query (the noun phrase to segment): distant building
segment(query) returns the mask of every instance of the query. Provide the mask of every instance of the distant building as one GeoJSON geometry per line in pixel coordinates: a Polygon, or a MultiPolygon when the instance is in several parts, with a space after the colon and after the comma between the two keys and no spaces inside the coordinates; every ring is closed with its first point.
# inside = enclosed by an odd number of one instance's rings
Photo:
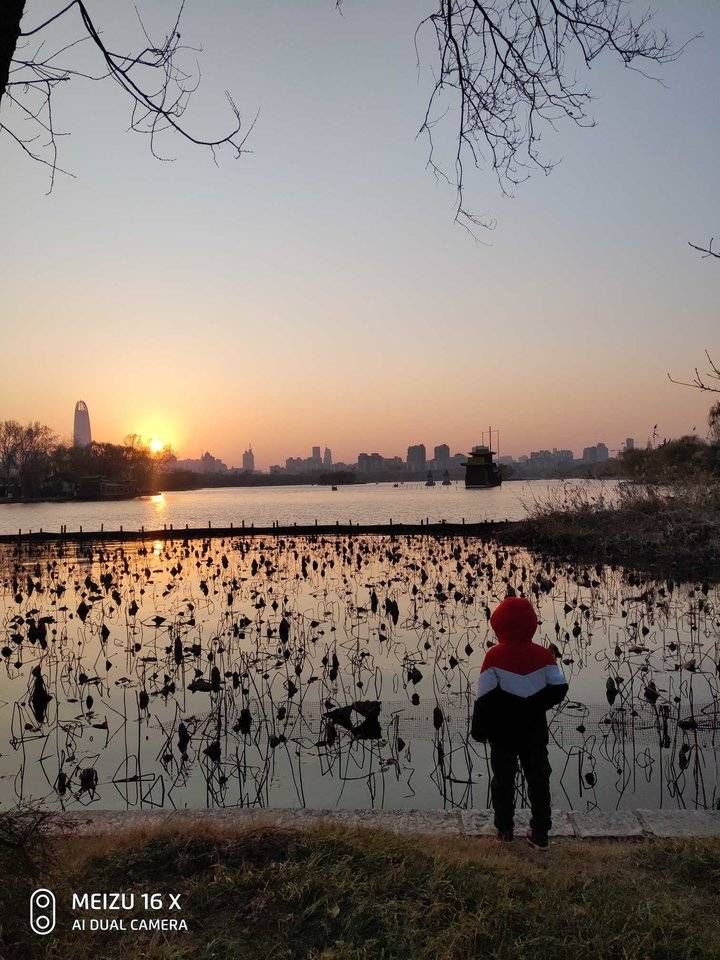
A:
{"type": "Polygon", "coordinates": [[[450,447],[446,444],[441,444],[434,447],[434,458],[435,464],[439,467],[447,467],[450,459],[450,447]]]}
{"type": "Polygon", "coordinates": [[[559,465],[565,463],[572,463],[574,458],[572,450],[553,448],[552,452],[549,450],[531,451],[530,458],[530,462],[540,462],[545,465],[559,465]]]}
{"type": "Polygon", "coordinates": [[[467,489],[478,489],[499,486],[502,482],[502,476],[499,466],[494,462],[492,449],[483,444],[473,446],[466,462],[465,485],[467,489]]]}
{"type": "Polygon", "coordinates": [[[330,448],[326,447],[324,451],[323,458],[323,466],[328,467],[332,466],[332,454],[330,448]]]}
{"type": "Polygon", "coordinates": [[[585,447],[583,451],[582,461],[586,464],[591,464],[605,462],[609,459],[609,450],[605,443],[600,442],[594,446],[585,447]]]}
{"type": "Polygon", "coordinates": [[[407,454],[407,464],[408,468],[411,472],[424,471],[426,467],[426,449],[424,444],[416,444],[408,447],[407,454]]]}
{"type": "Polygon", "coordinates": [[[635,449],[635,442],[634,438],[629,437],[625,439],[624,450],[627,451],[631,451],[635,449]]]}
{"type": "Polygon", "coordinates": [[[89,413],[87,405],[84,401],[78,400],[75,406],[74,415],[73,438],[73,445],[76,447],[86,447],[90,445],[92,441],[89,413]]]}
{"type": "Polygon", "coordinates": [[[376,475],[382,473],[389,463],[378,453],[376,452],[371,454],[361,453],[358,456],[358,472],[364,475],[376,475]]]}
{"type": "Polygon", "coordinates": [[[209,452],[205,452],[199,459],[178,459],[173,469],[188,471],[201,474],[217,474],[227,472],[228,468],[224,462],[210,454],[209,452]]]}
{"type": "Polygon", "coordinates": [[[296,475],[317,473],[323,469],[323,459],[320,446],[312,446],[312,456],[307,458],[297,457],[290,457],[285,460],[285,469],[289,474],[296,475]]]}
{"type": "Polygon", "coordinates": [[[251,447],[247,450],[243,452],[242,459],[242,470],[248,472],[254,472],[255,466],[254,454],[251,447]]]}

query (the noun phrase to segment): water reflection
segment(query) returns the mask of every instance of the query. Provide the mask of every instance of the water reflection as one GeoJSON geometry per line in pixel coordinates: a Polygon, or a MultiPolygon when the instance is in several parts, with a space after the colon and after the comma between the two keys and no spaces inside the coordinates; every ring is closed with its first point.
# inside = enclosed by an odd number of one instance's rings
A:
{"type": "Polygon", "coordinates": [[[488,806],[488,774],[485,748],[468,739],[472,689],[484,651],[491,641],[489,610],[509,592],[528,595],[540,608],[542,642],[555,644],[571,685],[571,700],[560,707],[551,724],[554,799],[560,806],[718,806],[718,676],[720,625],[717,587],[625,578],[618,569],[555,564],[524,552],[466,539],[332,537],[151,542],[119,546],[8,548],[1,556],[0,800],[5,804],[33,798],[53,807],[281,805],[419,807],[488,806]]]}

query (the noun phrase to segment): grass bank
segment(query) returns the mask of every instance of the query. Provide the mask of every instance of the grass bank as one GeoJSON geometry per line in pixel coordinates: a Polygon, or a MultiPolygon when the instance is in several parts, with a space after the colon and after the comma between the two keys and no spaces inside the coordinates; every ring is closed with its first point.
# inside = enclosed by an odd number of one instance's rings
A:
{"type": "Polygon", "coordinates": [[[715,478],[670,487],[622,482],[613,493],[606,490],[592,492],[569,483],[552,497],[528,505],[528,518],[499,531],[498,538],[504,543],[519,545],[560,558],[592,563],[617,563],[643,573],[682,580],[701,577],[720,581],[720,483],[715,478]]]}
{"type": "Polygon", "coordinates": [[[575,960],[583,956],[604,960],[707,960],[720,956],[720,923],[716,895],[720,880],[720,841],[558,842],[543,856],[519,841],[505,849],[488,840],[409,838],[368,831],[320,829],[299,832],[258,827],[234,832],[162,832],[117,837],[34,839],[20,847],[2,844],[2,957],[128,960],[231,960],[306,958],[317,960],[476,960],[575,960]],[[70,892],[116,891],[181,895],[182,913],[188,933],[72,933],[70,892]],[[28,933],[27,900],[39,877],[58,897],[58,926],[52,935],[41,938],[28,933]]]}

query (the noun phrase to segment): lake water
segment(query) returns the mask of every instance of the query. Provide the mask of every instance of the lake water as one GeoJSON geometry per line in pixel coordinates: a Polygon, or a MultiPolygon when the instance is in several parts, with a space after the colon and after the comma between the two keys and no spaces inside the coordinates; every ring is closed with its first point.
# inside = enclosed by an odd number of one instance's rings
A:
{"type": "Polygon", "coordinates": [[[540,642],[558,645],[571,696],[551,718],[554,805],[577,808],[718,806],[720,597],[716,586],[638,580],[614,569],[551,563],[529,553],[467,538],[333,536],[325,538],[266,537],[82,546],[7,546],[0,550],[0,805],[32,800],[51,808],[172,808],[245,805],[405,809],[489,806],[487,750],[467,736],[473,690],[485,650],[492,641],[488,613],[509,590],[527,594],[541,614],[540,642]]]}
{"type": "MultiPolygon", "coordinates": [[[[0,504],[0,533],[16,533],[19,529],[58,531],[63,523],[69,530],[119,529],[121,525],[126,530],[161,529],[164,525],[202,527],[210,523],[215,527],[248,525],[269,526],[276,520],[282,525],[341,522],[384,523],[389,521],[413,523],[429,518],[432,523],[445,519],[449,522],[518,519],[525,515],[527,505],[550,496],[561,497],[566,484],[562,481],[512,481],[490,490],[466,490],[463,483],[428,488],[422,483],[406,483],[396,488],[390,483],[339,486],[337,492],[322,486],[237,487],[165,493],[156,496],[124,501],[11,504],[0,504]]],[[[613,491],[615,482],[571,481],[572,486],[584,486],[597,493],[613,491]]]]}

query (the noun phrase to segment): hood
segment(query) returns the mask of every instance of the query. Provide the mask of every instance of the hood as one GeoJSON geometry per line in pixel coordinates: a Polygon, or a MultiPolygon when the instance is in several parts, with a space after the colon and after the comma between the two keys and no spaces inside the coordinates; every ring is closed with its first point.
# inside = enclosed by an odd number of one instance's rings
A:
{"type": "Polygon", "coordinates": [[[500,643],[529,643],[537,630],[538,620],[535,610],[528,599],[517,597],[507,597],[497,606],[490,619],[490,623],[500,643]]]}

